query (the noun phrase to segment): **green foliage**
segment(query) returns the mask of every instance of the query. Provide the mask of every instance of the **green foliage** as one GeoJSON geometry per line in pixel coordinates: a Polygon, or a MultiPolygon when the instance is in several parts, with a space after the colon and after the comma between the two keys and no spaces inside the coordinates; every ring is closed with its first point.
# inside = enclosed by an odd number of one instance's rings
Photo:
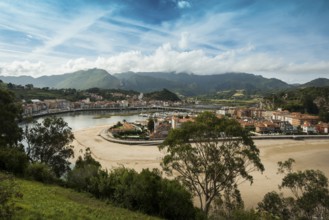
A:
{"type": "Polygon", "coordinates": [[[0,170],[5,170],[5,171],[13,173],[17,175],[21,175],[24,174],[25,170],[29,163],[28,157],[22,149],[6,147],[2,148],[0,146],[0,170]]]}
{"type": "Polygon", "coordinates": [[[32,220],[37,219],[54,219],[63,220],[67,219],[100,220],[115,219],[119,220],[134,219],[144,219],[149,220],[158,218],[145,215],[137,212],[133,212],[122,208],[115,207],[107,202],[93,198],[90,194],[84,193],[79,193],[73,190],[53,185],[47,185],[33,181],[17,180],[21,190],[24,194],[23,198],[16,202],[19,209],[16,211],[15,219],[28,219],[32,220]]]}
{"type": "Polygon", "coordinates": [[[150,132],[153,132],[154,130],[154,119],[150,118],[149,118],[148,122],[147,127],[150,132]]]}
{"type": "Polygon", "coordinates": [[[92,158],[90,149],[88,148],[87,148],[83,159],[80,155],[76,163],[74,169],[68,173],[67,178],[67,183],[69,187],[76,189],[80,191],[84,191],[92,193],[95,193],[95,182],[100,174],[101,170],[101,166],[99,162],[92,158]]]}
{"type": "MultiPolygon", "coordinates": [[[[235,120],[225,119],[219,119],[212,113],[206,112],[199,115],[194,122],[189,122],[182,124],[181,128],[171,130],[167,138],[159,148],[167,151],[167,155],[163,158],[162,165],[163,169],[170,174],[173,170],[178,172],[178,179],[196,195],[199,197],[201,208],[207,215],[215,197],[220,197],[222,192],[231,189],[237,182],[238,178],[253,182],[253,177],[249,174],[253,171],[258,170],[263,171],[264,169],[259,157],[259,151],[254,144],[247,131],[242,128],[235,120]]],[[[233,191],[236,192],[237,188],[233,187],[233,191]]]]}
{"type": "Polygon", "coordinates": [[[283,196],[274,191],[273,191],[266,194],[265,195],[263,199],[259,204],[258,202],[258,210],[261,211],[265,212],[269,214],[274,218],[287,219],[289,219],[292,215],[291,210],[293,209],[290,207],[292,203],[291,198],[283,198],[283,196]]]}
{"type": "Polygon", "coordinates": [[[28,145],[26,150],[27,154],[32,162],[38,162],[47,164],[53,171],[57,177],[61,176],[71,168],[69,168],[70,162],[67,160],[73,156],[73,146],[68,145],[73,141],[74,137],[70,127],[69,128],[67,124],[62,118],[52,117],[46,117],[42,123],[34,122],[31,128],[26,128],[24,135],[28,145]]]}
{"type": "Polygon", "coordinates": [[[176,181],[163,179],[157,170],[150,171],[145,169],[140,173],[123,167],[114,169],[109,173],[101,169],[100,164],[91,157],[91,153],[88,149],[83,158],[79,158],[74,169],[68,173],[67,184],[75,189],[88,192],[99,198],[110,202],[118,206],[142,212],[148,214],[160,216],[169,219],[194,219],[197,213],[193,205],[191,194],[181,185],[176,181]]]}
{"type": "Polygon", "coordinates": [[[16,182],[12,176],[6,175],[2,173],[0,173],[0,219],[11,219],[14,217],[16,210],[16,206],[14,198],[15,199],[22,198],[22,194],[20,192],[16,182]]]}
{"type": "Polygon", "coordinates": [[[133,210],[138,210],[148,214],[157,215],[169,219],[195,219],[196,210],[193,206],[191,194],[184,189],[177,181],[162,179],[158,171],[154,170],[152,171],[144,170],[139,174],[132,170],[129,170],[125,168],[118,168],[110,173],[110,178],[112,190],[110,198],[114,203],[133,210]]]}
{"type": "Polygon", "coordinates": [[[291,112],[296,112],[307,113],[316,115],[322,112],[322,118],[326,118],[326,114],[329,110],[329,86],[323,87],[312,87],[292,89],[278,92],[279,93],[269,95],[263,98],[269,102],[275,101],[275,108],[280,107],[287,110],[291,112]]]}
{"type": "Polygon", "coordinates": [[[14,147],[18,146],[18,142],[22,139],[22,131],[19,127],[16,121],[18,119],[21,117],[21,112],[22,110],[20,105],[16,101],[14,94],[6,90],[0,89],[0,147],[4,147],[8,146],[10,147],[14,147]]]}
{"type": "Polygon", "coordinates": [[[230,187],[228,186],[220,196],[216,196],[214,202],[214,211],[212,215],[214,215],[223,216],[229,219],[234,218],[232,217],[236,214],[238,210],[243,210],[244,206],[243,200],[242,200],[240,192],[237,187],[237,185],[235,185],[230,187]]]}
{"type": "Polygon", "coordinates": [[[272,192],[265,195],[263,201],[258,204],[258,209],[269,213],[283,219],[307,219],[320,218],[329,216],[329,200],[328,179],[321,171],[317,170],[293,171],[292,167],[293,159],[283,162],[279,162],[279,173],[285,174],[279,187],[280,189],[285,188],[290,190],[293,196],[286,198],[282,195],[278,195],[276,192],[272,192]]]}
{"type": "Polygon", "coordinates": [[[86,98],[82,91],[79,91],[75,89],[49,89],[48,87],[40,88],[34,88],[28,89],[24,87],[19,87],[15,86],[17,87],[12,87],[10,90],[15,94],[18,99],[23,99],[27,101],[28,103],[33,99],[45,100],[46,99],[66,99],[70,101],[77,101],[86,98]]]}
{"type": "Polygon", "coordinates": [[[320,120],[324,122],[329,122],[329,111],[321,110],[319,114],[320,120]]]}
{"type": "Polygon", "coordinates": [[[164,89],[161,91],[154,92],[148,93],[147,93],[144,95],[146,99],[152,100],[169,101],[181,101],[176,94],[166,89],[164,89]]]}
{"type": "Polygon", "coordinates": [[[55,183],[59,181],[56,176],[55,174],[49,166],[45,164],[41,163],[31,163],[27,168],[25,174],[26,178],[34,180],[41,182],[50,184],[51,183],[55,183]]]}
{"type": "Polygon", "coordinates": [[[163,179],[161,182],[161,190],[159,197],[159,215],[167,219],[203,219],[202,213],[199,213],[198,209],[193,208],[192,198],[190,193],[184,189],[184,187],[177,181],[163,179]]]}

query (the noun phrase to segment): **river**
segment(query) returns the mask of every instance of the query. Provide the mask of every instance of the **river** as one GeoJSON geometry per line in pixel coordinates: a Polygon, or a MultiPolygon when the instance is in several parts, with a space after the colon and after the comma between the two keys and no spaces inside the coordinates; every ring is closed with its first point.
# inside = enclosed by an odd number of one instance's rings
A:
{"type": "MultiPolygon", "coordinates": [[[[96,112],[88,112],[66,113],[58,115],[56,117],[60,117],[69,124],[67,125],[72,128],[72,131],[75,131],[88,128],[91,127],[103,125],[109,125],[114,124],[120,121],[126,120],[128,122],[134,122],[140,120],[144,120],[148,118],[144,117],[143,117],[138,114],[139,113],[128,115],[118,115],[118,112],[108,112],[104,111],[100,112],[96,112]]],[[[41,117],[36,119],[38,122],[42,122],[42,121],[45,117],[41,117]]],[[[21,124],[22,128],[25,124],[21,124]]]]}

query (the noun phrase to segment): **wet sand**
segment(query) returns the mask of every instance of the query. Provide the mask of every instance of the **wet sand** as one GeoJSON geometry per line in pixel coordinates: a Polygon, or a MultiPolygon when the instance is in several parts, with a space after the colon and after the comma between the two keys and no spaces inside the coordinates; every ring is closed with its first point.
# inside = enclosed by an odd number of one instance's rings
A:
{"type": "MultiPolygon", "coordinates": [[[[262,200],[265,193],[275,190],[278,191],[278,186],[281,182],[282,176],[277,174],[277,162],[286,160],[293,157],[297,162],[294,166],[296,170],[313,169],[318,169],[323,171],[328,178],[329,176],[329,139],[307,139],[305,140],[255,140],[255,144],[260,150],[261,159],[265,167],[265,171],[261,175],[258,171],[253,173],[254,179],[254,183],[251,185],[245,182],[239,186],[244,201],[247,208],[256,207],[257,203],[262,200]]],[[[156,146],[125,145],[109,142],[100,137],[99,133],[109,126],[99,126],[74,132],[76,140],[73,142],[76,159],[83,152],[86,147],[90,148],[94,157],[100,162],[103,168],[110,169],[121,166],[134,169],[139,172],[144,168],[157,168],[161,169],[160,165],[161,159],[164,155],[164,152],[160,152],[156,146]]]]}

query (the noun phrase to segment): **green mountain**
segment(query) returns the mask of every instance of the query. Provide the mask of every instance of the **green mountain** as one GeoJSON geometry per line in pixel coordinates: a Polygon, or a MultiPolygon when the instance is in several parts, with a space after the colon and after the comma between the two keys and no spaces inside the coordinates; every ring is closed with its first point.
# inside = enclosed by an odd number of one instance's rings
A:
{"type": "Polygon", "coordinates": [[[199,75],[183,73],[153,72],[145,72],[133,73],[129,73],[115,74],[114,76],[120,79],[125,90],[126,89],[131,89],[144,92],[147,92],[161,88],[166,88],[181,94],[189,96],[211,93],[227,90],[239,90],[241,89],[249,91],[265,91],[290,88],[290,85],[280,80],[272,78],[271,80],[258,75],[243,73],[231,73],[208,75],[199,75]]]}
{"type": "Polygon", "coordinates": [[[301,85],[299,87],[303,88],[312,87],[324,87],[329,86],[329,79],[325,78],[318,78],[316,79],[315,79],[311,81],[301,85]]]}
{"type": "Polygon", "coordinates": [[[0,79],[7,83],[11,83],[21,85],[32,84],[36,87],[65,88],[86,89],[91,88],[114,89],[133,90],[146,93],[156,91],[165,88],[169,90],[183,95],[190,96],[214,93],[221,91],[234,90],[244,90],[248,92],[253,92],[279,90],[293,87],[293,86],[274,78],[269,79],[257,75],[245,73],[231,73],[208,75],[199,75],[183,73],[165,72],[140,72],[136,73],[130,72],[110,75],[107,71],[100,69],[89,69],[61,75],[45,76],[35,78],[27,76],[13,77],[8,77],[0,76],[0,79]]]}
{"type": "Polygon", "coordinates": [[[106,71],[101,69],[95,69],[81,70],[76,72],[63,74],[61,75],[43,76],[36,78],[26,76],[12,77],[8,77],[0,76],[0,80],[3,80],[4,82],[11,83],[18,85],[32,84],[36,87],[64,88],[87,89],[95,87],[99,88],[108,89],[116,89],[120,87],[120,81],[116,78],[111,75],[106,71]]]}

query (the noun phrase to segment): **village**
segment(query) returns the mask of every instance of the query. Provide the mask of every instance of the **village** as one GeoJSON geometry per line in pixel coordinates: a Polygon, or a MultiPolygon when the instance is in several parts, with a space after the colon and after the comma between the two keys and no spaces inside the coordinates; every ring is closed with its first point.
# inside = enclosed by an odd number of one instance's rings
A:
{"type": "MultiPolygon", "coordinates": [[[[115,101],[110,101],[102,100],[102,97],[91,93],[89,98],[75,102],[71,102],[64,99],[53,99],[40,101],[36,99],[31,101],[31,103],[23,103],[23,117],[34,116],[88,110],[103,110],[117,109],[121,110],[137,108],[142,109],[149,109],[155,107],[164,110],[164,108],[175,110],[176,111],[159,114],[160,113],[140,114],[146,118],[136,123],[134,123],[142,127],[125,125],[121,128],[124,133],[128,132],[132,130],[142,130],[150,124],[149,120],[152,120],[153,125],[147,129],[149,133],[141,135],[143,138],[158,139],[164,139],[168,134],[171,129],[179,128],[181,124],[187,121],[193,121],[197,115],[196,111],[191,110],[191,104],[188,109],[183,107],[187,106],[182,102],[177,102],[153,100],[146,101],[136,97],[127,97],[126,99],[115,101]]],[[[220,106],[216,109],[211,109],[219,118],[224,117],[228,117],[238,121],[242,127],[250,131],[251,135],[275,135],[282,134],[286,135],[309,134],[328,134],[329,128],[329,124],[321,122],[318,116],[306,114],[279,109],[272,111],[254,107],[240,107],[220,106]]],[[[130,122],[122,122],[125,123],[132,123],[130,122]]]]}

